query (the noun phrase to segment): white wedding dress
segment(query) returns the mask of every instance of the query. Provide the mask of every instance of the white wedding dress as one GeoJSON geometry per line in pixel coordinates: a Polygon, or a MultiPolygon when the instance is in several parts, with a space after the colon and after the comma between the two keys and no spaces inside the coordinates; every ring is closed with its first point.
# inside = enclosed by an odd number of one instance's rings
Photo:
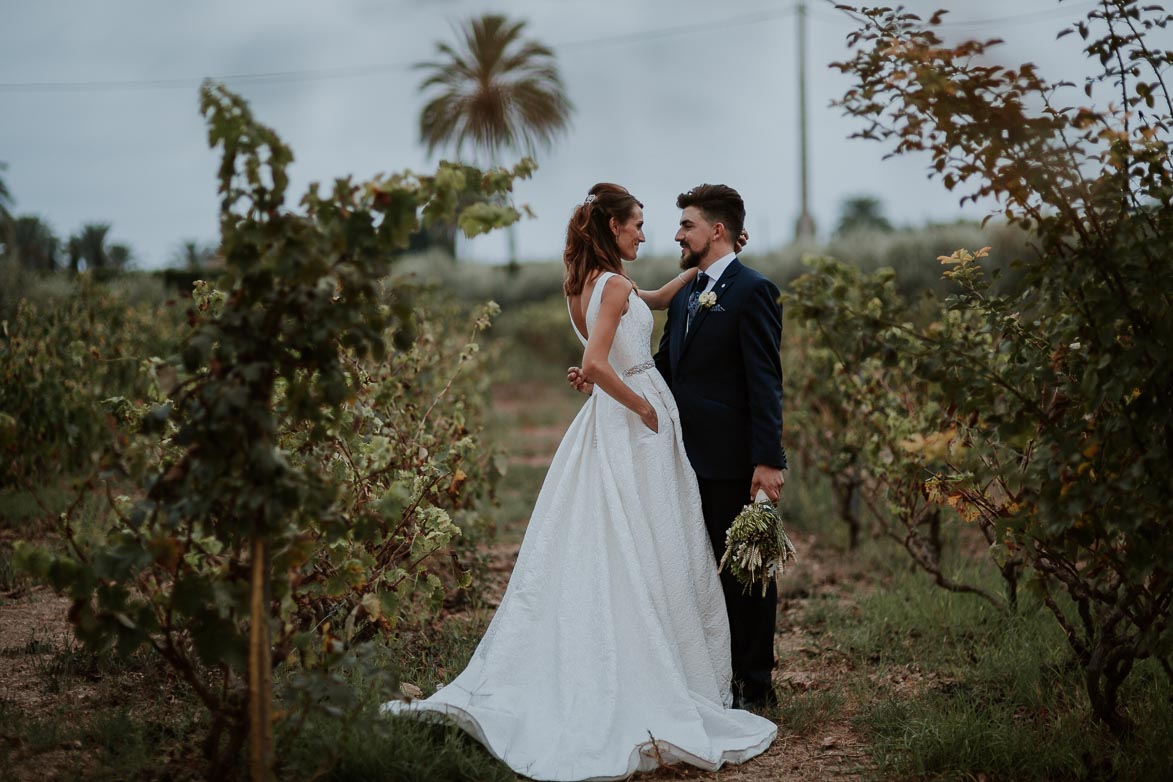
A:
{"type": "MultiPolygon", "coordinates": [[[[566,433],[545,477],[503,600],[466,669],[428,699],[384,704],[385,712],[446,717],[471,734],[517,773],[539,780],[611,780],[681,761],[710,771],[764,752],[776,735],[775,723],[749,712],[731,709],[730,637],[722,591],[702,515],[698,485],[685,455],[675,401],[650,356],[653,315],[633,291],[616,333],[609,360],[621,377],[656,408],[660,430],[654,434],[637,416],[596,387],[566,433]]],[[[585,314],[588,331],[593,327],[606,278],[597,282],[585,314]]]]}

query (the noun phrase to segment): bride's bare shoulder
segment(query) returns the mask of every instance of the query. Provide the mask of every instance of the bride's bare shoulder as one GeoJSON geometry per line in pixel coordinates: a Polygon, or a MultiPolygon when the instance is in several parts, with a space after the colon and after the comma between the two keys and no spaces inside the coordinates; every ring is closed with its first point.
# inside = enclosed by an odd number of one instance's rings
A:
{"type": "Polygon", "coordinates": [[[604,287],[600,296],[600,305],[618,306],[621,302],[622,309],[620,314],[625,315],[629,307],[628,300],[634,288],[632,281],[624,275],[613,274],[603,283],[604,287]]]}
{"type": "Polygon", "coordinates": [[[634,289],[634,284],[631,279],[623,275],[613,273],[605,282],[604,292],[615,291],[622,291],[626,292],[634,289]]]}

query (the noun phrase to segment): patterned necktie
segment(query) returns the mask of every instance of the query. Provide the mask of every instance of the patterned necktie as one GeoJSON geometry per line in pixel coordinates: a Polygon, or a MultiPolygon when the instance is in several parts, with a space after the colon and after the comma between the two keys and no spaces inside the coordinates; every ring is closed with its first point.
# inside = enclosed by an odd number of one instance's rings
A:
{"type": "Polygon", "coordinates": [[[696,278],[687,303],[687,309],[686,332],[690,329],[694,318],[699,308],[699,299],[701,294],[707,286],[709,278],[705,272],[699,272],[696,278]]]}

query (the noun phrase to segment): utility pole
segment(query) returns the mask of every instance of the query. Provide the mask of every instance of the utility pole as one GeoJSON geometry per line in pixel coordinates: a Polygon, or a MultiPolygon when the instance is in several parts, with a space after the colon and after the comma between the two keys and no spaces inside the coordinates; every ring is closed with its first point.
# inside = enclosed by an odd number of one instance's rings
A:
{"type": "Polygon", "coordinates": [[[806,42],[807,10],[805,0],[798,0],[797,10],[798,58],[799,97],[801,211],[797,221],[795,231],[795,242],[800,243],[808,243],[814,241],[816,229],[814,221],[809,209],[807,113],[806,88],[806,42]]]}

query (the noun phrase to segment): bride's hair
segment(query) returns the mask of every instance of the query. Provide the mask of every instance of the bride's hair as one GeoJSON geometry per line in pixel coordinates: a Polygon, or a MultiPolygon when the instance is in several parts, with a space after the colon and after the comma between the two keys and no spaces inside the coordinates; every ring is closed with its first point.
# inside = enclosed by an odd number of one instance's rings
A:
{"type": "Polygon", "coordinates": [[[586,199],[573,210],[568,226],[564,257],[565,268],[564,293],[568,296],[575,296],[581,293],[585,283],[596,270],[624,273],[618,247],[608,221],[613,217],[622,225],[632,217],[636,207],[644,207],[627,189],[613,183],[598,183],[591,188],[586,199]]]}

